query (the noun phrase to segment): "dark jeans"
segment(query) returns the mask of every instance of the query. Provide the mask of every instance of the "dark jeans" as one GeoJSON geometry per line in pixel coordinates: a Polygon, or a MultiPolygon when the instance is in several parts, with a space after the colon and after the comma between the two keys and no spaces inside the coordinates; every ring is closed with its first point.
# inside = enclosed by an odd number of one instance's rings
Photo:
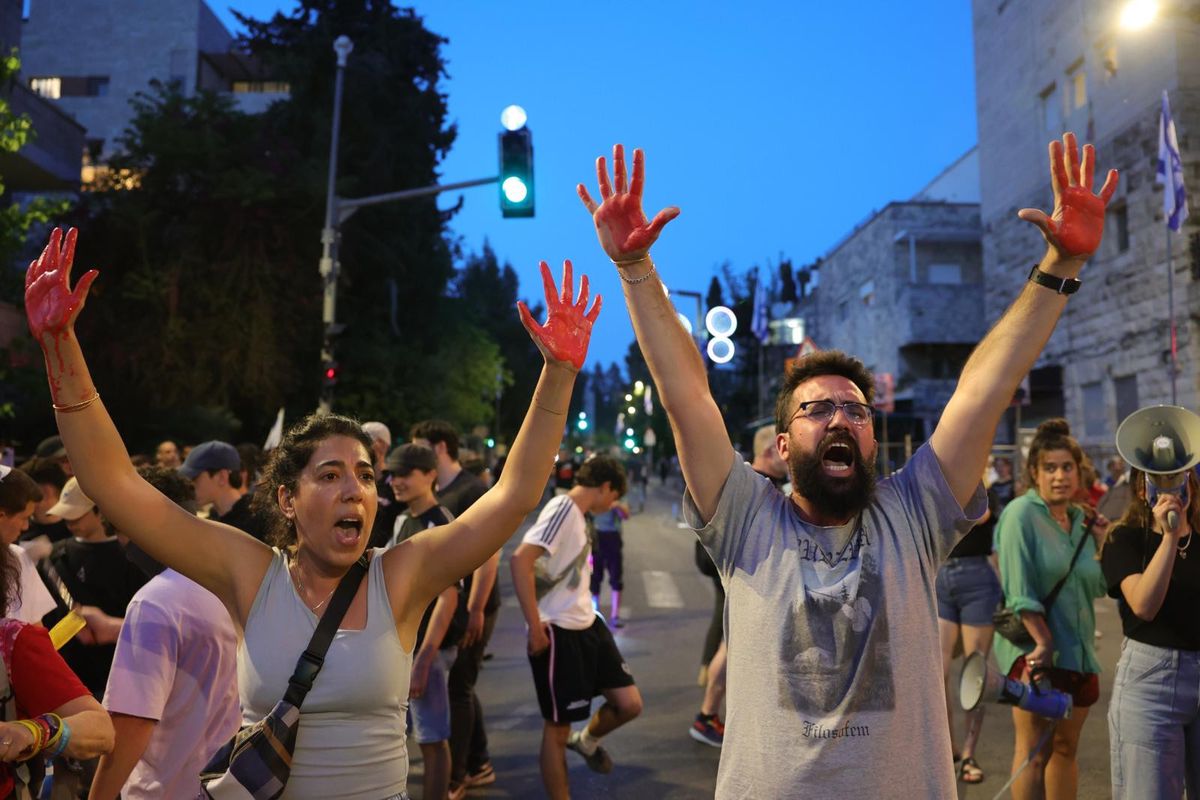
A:
{"type": "Polygon", "coordinates": [[[709,628],[707,632],[702,655],[702,665],[708,665],[718,649],[723,638],[723,613],[725,602],[725,592],[719,576],[713,576],[712,580],[715,590],[714,606],[709,628]]]}
{"type": "Polygon", "coordinates": [[[484,652],[492,634],[499,613],[498,609],[485,615],[484,631],[481,640],[469,647],[461,647],[448,675],[448,687],[451,723],[450,744],[452,760],[451,782],[460,783],[468,772],[474,773],[490,760],[481,704],[475,692],[475,687],[482,664],[484,652]]]}
{"type": "Polygon", "coordinates": [[[620,592],[623,588],[623,571],[622,540],[620,531],[597,531],[596,542],[598,547],[593,553],[593,570],[590,582],[591,595],[599,595],[605,574],[607,570],[611,590],[620,592]]]}

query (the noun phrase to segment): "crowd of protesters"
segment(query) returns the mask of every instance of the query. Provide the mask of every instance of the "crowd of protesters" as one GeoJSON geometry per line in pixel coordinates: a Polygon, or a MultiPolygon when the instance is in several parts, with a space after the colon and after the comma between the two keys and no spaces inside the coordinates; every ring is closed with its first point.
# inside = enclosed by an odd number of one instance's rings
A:
{"type": "MultiPolygon", "coordinates": [[[[314,414],[295,425],[263,460],[251,447],[163,440],[149,456],[130,458],[88,370],[74,326],[97,272],[69,281],[76,233],[55,231],[25,280],[30,329],[43,351],[60,435],[41,441],[29,462],[0,471],[0,524],[4,606],[0,797],[35,786],[38,762],[52,771],[55,789],[93,798],[190,797],[252,777],[211,757],[248,752],[225,745],[236,732],[266,727],[288,758],[264,761],[252,797],[274,785],[284,797],[407,800],[407,722],[425,758],[425,796],[457,799],[496,780],[477,681],[499,610],[500,548],[527,518],[532,521],[510,561],[513,587],[526,623],[533,692],[544,719],[539,764],[547,795],[569,797],[568,749],[601,774],[614,768],[603,738],[642,714],[643,697],[610,629],[622,627],[623,525],[631,471],[644,499],[648,465],[629,471],[613,456],[556,454],[576,373],[582,368],[599,301],[589,310],[586,277],[577,298],[569,260],[560,289],[542,262],[548,320],[539,325],[520,303],[521,320],[546,360],[524,422],[502,466],[469,457],[454,426],[438,420],[416,421],[402,444],[385,423],[314,414]],[[610,617],[599,612],[603,575],[610,585],[610,617]]],[[[825,795],[954,797],[954,781],[980,782],[985,772],[973,755],[982,717],[970,717],[963,749],[957,752],[939,668],[959,649],[992,654],[1009,679],[1049,685],[1073,698],[1074,715],[1057,723],[1014,708],[1014,796],[1075,797],[1079,733],[1098,694],[1093,602],[1107,592],[1119,601],[1126,640],[1109,719],[1114,791],[1121,797],[1178,797],[1200,791],[1195,605],[1200,577],[1186,553],[1200,515],[1195,478],[1178,494],[1156,492],[1143,474],[1111,464],[1103,481],[1060,419],[1042,423],[1019,477],[1007,459],[987,463],[994,431],[1020,380],[1037,360],[1100,237],[1116,171],[1093,193],[1094,152],[1069,134],[1049,147],[1054,214],[1024,208],[1019,215],[1040,229],[1048,248],[1019,297],[974,351],[930,441],[896,474],[876,481],[872,375],[859,360],[833,350],[805,357],[784,376],[773,425],[757,433],[750,462],[733,450],[698,352],[671,309],[648,251],[679,210],[671,207],[649,220],[641,209],[645,156],[635,150],[630,180],[621,147],[597,163],[600,202],[578,187],[602,248],[619,273],[638,340],[673,428],[684,492],[681,517],[700,539],[697,561],[724,593],[704,653],[704,698],[690,736],[722,750],[718,798],[825,795]],[[1026,641],[989,634],[986,612],[1000,597],[1029,633],[1026,641]],[[1124,504],[1109,546],[1105,504],[1124,504]]]]}

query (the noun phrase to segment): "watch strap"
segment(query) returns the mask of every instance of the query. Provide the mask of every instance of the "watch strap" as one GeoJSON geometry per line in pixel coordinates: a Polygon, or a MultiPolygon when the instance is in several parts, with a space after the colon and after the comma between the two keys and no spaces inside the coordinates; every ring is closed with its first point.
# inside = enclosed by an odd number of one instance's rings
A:
{"type": "Polygon", "coordinates": [[[1081,281],[1074,278],[1060,278],[1049,274],[1039,269],[1036,263],[1032,268],[1028,278],[1029,281],[1054,291],[1059,294],[1068,295],[1075,293],[1081,287],[1081,281]]]}

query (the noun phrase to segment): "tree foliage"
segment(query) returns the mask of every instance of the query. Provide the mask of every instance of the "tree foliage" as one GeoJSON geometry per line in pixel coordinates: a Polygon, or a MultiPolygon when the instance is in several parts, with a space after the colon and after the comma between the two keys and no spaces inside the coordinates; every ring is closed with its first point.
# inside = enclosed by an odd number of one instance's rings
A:
{"type": "MultiPolygon", "coordinates": [[[[319,392],[322,288],[318,272],[333,108],[336,36],[348,35],[355,45],[345,68],[337,190],[341,197],[360,197],[438,183],[438,165],[455,139],[441,88],[443,39],[427,30],[415,13],[379,0],[301,0],[293,11],[262,21],[239,17],[248,31],[241,43],[274,80],[289,84],[290,96],[257,116],[240,112],[227,96],[204,93],[186,97],[176,86],[153,86],[134,101],[134,115],[105,181],[88,195],[74,221],[82,228],[77,265],[102,269],[79,328],[107,404],[137,444],[164,433],[196,439],[215,434],[259,439],[281,405],[291,420],[314,409],[319,392]]],[[[440,416],[464,427],[492,419],[496,376],[511,380],[504,363],[515,353],[512,331],[485,319],[505,292],[474,292],[469,299],[450,291],[454,270],[445,228],[452,212],[440,212],[433,198],[363,208],[341,227],[338,321],[346,325],[335,346],[340,370],[334,410],[404,426],[424,416],[440,416]]]]}

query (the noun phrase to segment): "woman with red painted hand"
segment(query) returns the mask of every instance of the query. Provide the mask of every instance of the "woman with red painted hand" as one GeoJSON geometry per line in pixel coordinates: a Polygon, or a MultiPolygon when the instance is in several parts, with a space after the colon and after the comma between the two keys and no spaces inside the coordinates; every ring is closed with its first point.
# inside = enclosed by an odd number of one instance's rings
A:
{"type": "Polygon", "coordinates": [[[1072,499],[1079,488],[1083,453],[1064,419],[1042,422],[1030,446],[1027,467],[1030,490],[1013,500],[1000,515],[995,534],[1006,607],[1016,611],[1036,644],[1031,648],[1015,644],[998,634],[993,639],[998,666],[1011,677],[1028,683],[1045,673],[1053,687],[1071,695],[1074,705],[1070,718],[1055,722],[1016,707],[1012,710],[1016,739],[1013,760],[1013,773],[1021,769],[1033,749],[1043,742],[1012,786],[1014,798],[1075,798],[1078,779],[1076,756],[1080,733],[1091,706],[1099,699],[1099,665],[1094,648],[1095,621],[1093,603],[1106,589],[1096,556],[1099,528],[1072,499]],[[1064,575],[1066,579],[1048,609],[1044,601],[1064,575]],[[1053,734],[1042,739],[1052,725],[1053,734]]]}
{"type": "Polygon", "coordinates": [[[559,443],[573,383],[583,361],[600,301],[587,314],[587,278],[583,278],[579,301],[574,303],[570,262],[566,262],[561,296],[542,263],[550,319],[539,326],[523,304],[518,304],[522,320],[546,361],[502,479],[452,524],[425,531],[388,550],[365,551],[378,506],[371,443],[358,422],[341,416],[311,416],[290,431],[266,468],[277,547],[272,548],[231,527],[189,515],[138,477],[90,376],[73,326],[97,272],[86,273],[72,292],[68,284],[77,234],[72,229],[64,239],[56,228],[40,258],[30,266],[26,282],[26,307],[33,336],[43,347],[59,428],[80,483],[115,525],[151,557],[204,586],[224,603],[240,633],[238,676],[245,723],[260,720],[282,697],[297,661],[341,579],[365,553],[370,566],[346,612],[301,711],[290,773],[282,798],[404,799],[408,767],[404,728],[413,646],[423,612],[439,593],[491,557],[536,505],[559,443]]]}
{"type": "MultiPolygon", "coordinates": [[[[21,568],[16,556],[5,545],[0,548],[0,715],[0,798],[27,798],[39,788],[43,759],[63,755],[78,759],[89,759],[110,752],[113,746],[113,725],[107,713],[58,654],[44,628],[7,617],[8,609],[21,603],[21,568]]],[[[4,473],[0,467],[0,482],[4,473]]]]}
{"type": "Polygon", "coordinates": [[[1189,474],[1184,497],[1169,492],[1148,497],[1145,473],[1133,468],[1129,481],[1135,497],[1108,537],[1100,557],[1110,596],[1117,597],[1125,638],[1117,670],[1108,714],[1113,792],[1115,800],[1176,800],[1200,796],[1200,554],[1188,558],[1195,530],[1200,529],[1200,482],[1194,472],[1189,474]],[[1169,525],[1171,512],[1175,512],[1175,526],[1169,525]]]}

